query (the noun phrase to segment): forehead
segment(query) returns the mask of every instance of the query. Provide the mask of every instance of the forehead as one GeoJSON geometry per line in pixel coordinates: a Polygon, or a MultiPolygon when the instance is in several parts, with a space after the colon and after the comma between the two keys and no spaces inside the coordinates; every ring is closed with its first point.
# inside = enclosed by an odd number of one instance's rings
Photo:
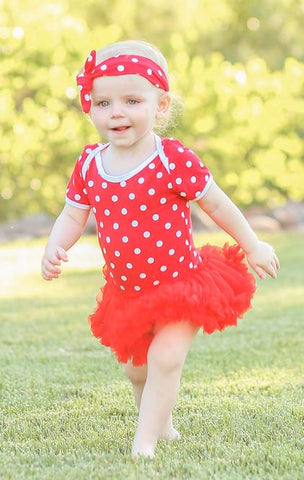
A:
{"type": "Polygon", "coordinates": [[[138,74],[127,74],[129,75],[108,76],[104,76],[94,79],[92,87],[92,94],[105,94],[126,93],[130,92],[134,93],[138,92],[139,93],[146,94],[159,91],[158,89],[151,84],[147,79],[143,77],[138,74]]]}

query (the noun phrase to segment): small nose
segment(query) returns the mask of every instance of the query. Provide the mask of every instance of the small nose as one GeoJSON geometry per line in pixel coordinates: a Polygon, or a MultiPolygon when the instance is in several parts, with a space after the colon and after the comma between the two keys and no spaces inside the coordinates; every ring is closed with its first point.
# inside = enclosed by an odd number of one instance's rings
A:
{"type": "Polygon", "coordinates": [[[113,103],[112,108],[111,115],[113,118],[122,117],[123,115],[123,111],[121,103],[117,102],[115,103],[113,103]]]}

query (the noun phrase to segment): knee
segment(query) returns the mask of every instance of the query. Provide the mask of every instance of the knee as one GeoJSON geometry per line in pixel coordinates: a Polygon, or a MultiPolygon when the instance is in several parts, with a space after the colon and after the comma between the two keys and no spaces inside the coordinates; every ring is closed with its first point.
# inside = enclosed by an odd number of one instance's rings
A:
{"type": "Polygon", "coordinates": [[[184,364],[185,358],[184,352],[179,349],[177,345],[176,346],[172,340],[172,342],[168,342],[164,345],[151,344],[150,348],[148,352],[148,362],[149,368],[155,368],[163,372],[167,375],[178,373],[182,370],[184,364]]]}
{"type": "Polygon", "coordinates": [[[148,353],[148,367],[150,368],[154,367],[168,375],[169,374],[180,373],[182,369],[189,349],[192,341],[197,332],[198,328],[185,321],[181,321],[179,322],[169,324],[158,331],[151,344],[148,353]]]}
{"type": "Polygon", "coordinates": [[[146,380],[147,373],[147,369],[146,365],[139,367],[134,367],[131,363],[127,363],[125,367],[125,371],[126,375],[131,382],[136,385],[137,384],[141,384],[145,382],[146,380]]]}

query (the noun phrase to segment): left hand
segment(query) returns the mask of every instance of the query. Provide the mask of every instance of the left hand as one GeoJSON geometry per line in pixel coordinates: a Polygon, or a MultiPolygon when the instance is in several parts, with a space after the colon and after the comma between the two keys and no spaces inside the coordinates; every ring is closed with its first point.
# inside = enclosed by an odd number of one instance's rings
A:
{"type": "Polygon", "coordinates": [[[247,260],[249,264],[261,279],[264,280],[267,274],[271,277],[275,279],[277,278],[277,271],[280,267],[279,260],[272,246],[265,242],[258,241],[256,246],[253,250],[246,252],[247,260]]]}

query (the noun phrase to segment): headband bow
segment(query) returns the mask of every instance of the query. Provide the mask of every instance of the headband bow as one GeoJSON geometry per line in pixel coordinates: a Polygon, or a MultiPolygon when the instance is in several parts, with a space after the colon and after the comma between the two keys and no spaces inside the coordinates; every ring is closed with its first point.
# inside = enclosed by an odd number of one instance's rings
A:
{"type": "Polygon", "coordinates": [[[84,72],[77,75],[77,82],[80,94],[82,109],[85,113],[89,113],[91,106],[91,91],[94,79],[103,76],[116,76],[121,75],[136,74],[145,78],[156,87],[169,92],[169,87],[168,80],[165,73],[158,64],[146,57],[135,55],[118,55],[114,57],[111,57],[96,65],[96,51],[93,49],[87,59],[84,68],[84,72]]]}

